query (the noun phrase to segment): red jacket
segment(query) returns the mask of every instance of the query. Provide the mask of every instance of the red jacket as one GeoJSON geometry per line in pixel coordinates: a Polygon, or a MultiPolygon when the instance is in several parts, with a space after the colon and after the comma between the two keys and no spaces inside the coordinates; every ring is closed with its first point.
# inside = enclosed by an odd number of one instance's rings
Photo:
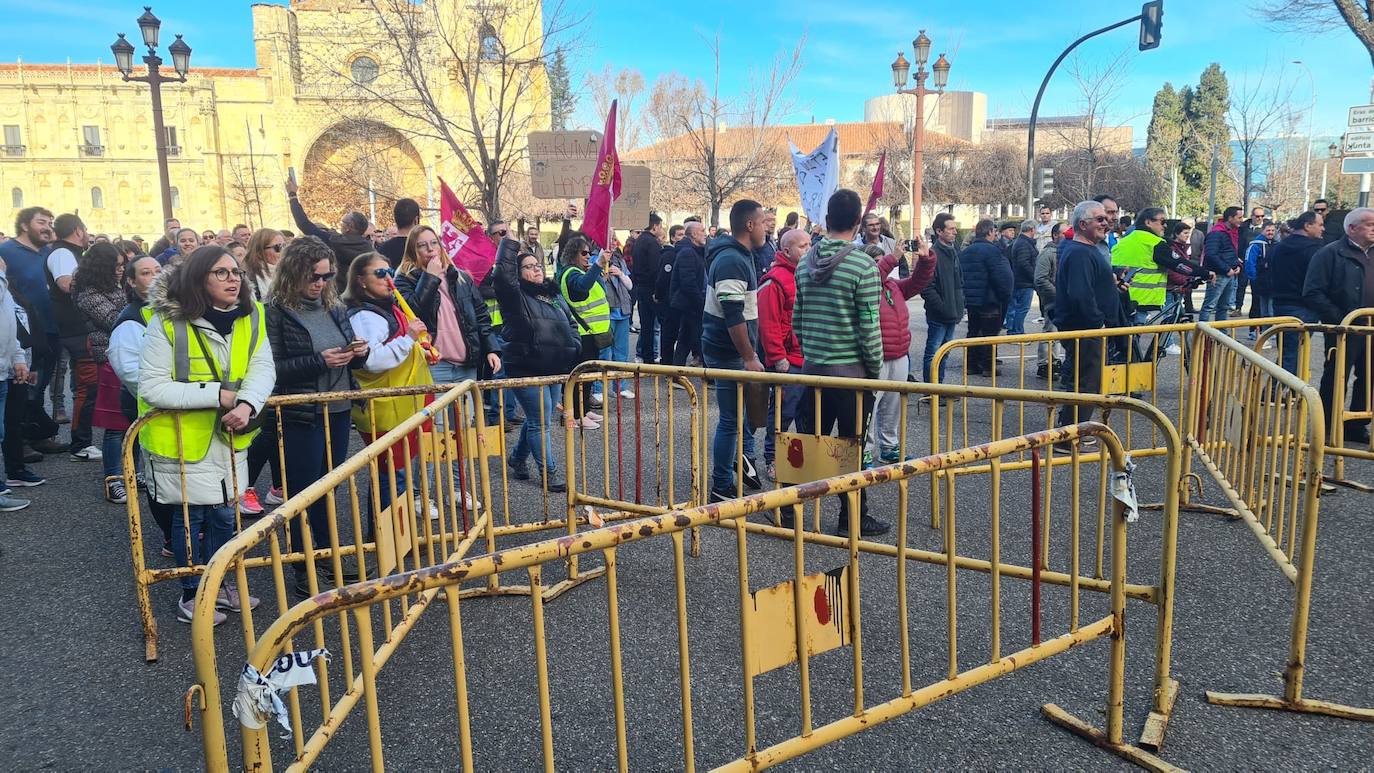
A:
{"type": "Polygon", "coordinates": [[[909,315],[906,300],[920,294],[932,280],[936,264],[935,256],[931,253],[917,261],[909,277],[899,280],[889,277],[898,262],[897,256],[887,255],[877,259],[880,278],[882,285],[880,295],[880,324],[884,360],[894,360],[909,354],[911,342],[909,315]]]}
{"type": "Polygon", "coordinates": [[[761,278],[757,292],[758,324],[763,364],[770,369],[785,358],[793,368],[799,368],[805,363],[800,346],[793,330],[793,315],[796,290],[795,272],[797,265],[790,263],[779,251],[773,263],[761,278]]]}

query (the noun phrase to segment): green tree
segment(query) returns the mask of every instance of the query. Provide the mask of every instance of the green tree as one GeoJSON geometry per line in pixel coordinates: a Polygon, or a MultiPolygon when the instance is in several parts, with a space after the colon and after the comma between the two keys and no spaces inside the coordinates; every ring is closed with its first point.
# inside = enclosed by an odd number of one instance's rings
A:
{"type": "Polygon", "coordinates": [[[1230,199],[1236,186],[1229,176],[1230,162],[1232,153],[1228,141],[1230,134],[1226,118],[1230,103],[1230,88],[1225,74],[1218,63],[1212,63],[1203,72],[1195,89],[1185,88],[1183,95],[1185,122],[1184,143],[1180,184],[1180,209],[1185,212],[1207,212],[1210,193],[1212,162],[1216,159],[1218,169],[1216,199],[1218,208],[1233,204],[1230,199]]]}
{"type": "Polygon", "coordinates": [[[1176,89],[1167,81],[1154,97],[1151,118],[1147,132],[1145,156],[1146,165],[1152,181],[1151,192],[1155,201],[1170,201],[1173,177],[1181,163],[1183,155],[1186,117],[1185,118],[1183,93],[1176,89]]]}
{"type": "Polygon", "coordinates": [[[554,52],[547,70],[547,76],[550,90],[552,130],[566,130],[570,118],[576,110],[577,102],[577,94],[571,89],[570,75],[566,60],[565,51],[559,49],[554,52]]]}

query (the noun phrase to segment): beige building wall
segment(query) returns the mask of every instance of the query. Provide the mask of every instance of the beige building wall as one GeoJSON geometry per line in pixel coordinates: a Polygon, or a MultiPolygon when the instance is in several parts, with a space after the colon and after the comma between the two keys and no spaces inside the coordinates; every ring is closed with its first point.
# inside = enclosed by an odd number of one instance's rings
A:
{"type": "MultiPolygon", "coordinates": [[[[308,191],[341,184],[331,177],[327,160],[349,152],[350,137],[339,137],[337,128],[344,116],[365,116],[391,148],[389,183],[403,194],[437,207],[437,175],[457,186],[467,179],[448,145],[420,137],[419,124],[376,102],[358,103],[358,89],[346,80],[354,60],[364,56],[379,60],[384,77],[390,68],[375,13],[350,0],[293,0],[290,6],[252,5],[256,65],[255,69],[197,68],[194,55],[188,83],[163,85],[164,123],[176,138],[169,161],[174,213],[185,226],[208,231],[242,223],[293,228],[284,190],[287,167],[295,166],[307,206],[312,203],[308,191]],[[352,45],[339,45],[343,33],[352,45]]],[[[14,216],[21,207],[40,205],[56,212],[78,212],[94,233],[154,238],[162,231],[161,200],[148,87],[124,82],[112,65],[32,64],[0,64],[0,123],[6,134],[0,153],[0,189],[10,207],[2,231],[12,233],[14,216]]],[[[548,127],[548,84],[540,70],[525,100],[536,128],[548,127]]],[[[467,96],[450,85],[437,92],[456,110],[467,110],[467,96]]],[[[309,212],[318,223],[336,224],[343,210],[309,212]]],[[[355,181],[344,181],[362,212],[371,213],[355,181]]],[[[442,12],[456,15],[468,7],[455,0],[428,0],[443,3],[442,12]]],[[[390,223],[390,205],[377,204],[377,220],[390,223]]],[[[437,73],[449,66],[437,50],[431,60],[437,73]]],[[[527,13],[540,14],[538,3],[528,2],[527,13]]]]}
{"type": "MultiPolygon", "coordinates": [[[[987,95],[979,92],[961,91],[947,91],[942,94],[927,94],[925,100],[925,128],[975,144],[981,143],[987,116],[987,95]]],[[[914,95],[893,93],[871,98],[864,102],[864,122],[892,122],[907,125],[913,113],[916,99],[914,95]]]]}

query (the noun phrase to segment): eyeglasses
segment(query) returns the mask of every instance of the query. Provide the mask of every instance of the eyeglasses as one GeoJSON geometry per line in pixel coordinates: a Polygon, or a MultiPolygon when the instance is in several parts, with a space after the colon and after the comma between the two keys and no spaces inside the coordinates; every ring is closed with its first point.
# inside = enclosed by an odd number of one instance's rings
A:
{"type": "Polygon", "coordinates": [[[394,277],[394,270],[389,267],[379,267],[372,271],[372,276],[380,278],[394,277]]]}
{"type": "Polygon", "coordinates": [[[583,250],[579,251],[578,255],[583,256],[588,256],[591,254],[589,250],[583,250]]]}
{"type": "Polygon", "coordinates": [[[439,243],[437,240],[427,240],[425,241],[417,242],[417,248],[434,248],[438,247],[439,243]]]}
{"type": "Polygon", "coordinates": [[[1093,217],[1093,221],[1100,223],[1109,223],[1113,220],[1109,216],[1103,215],[1093,217]]]}
{"type": "Polygon", "coordinates": [[[520,265],[521,270],[540,270],[541,266],[536,263],[525,263],[520,265]]]}
{"type": "Polygon", "coordinates": [[[503,229],[497,230],[492,232],[494,236],[503,237],[507,236],[508,230],[503,229]]]}
{"type": "Polygon", "coordinates": [[[312,272],[312,283],[325,282],[329,281],[335,278],[337,272],[332,271],[322,274],[312,272]]]}
{"type": "Polygon", "coordinates": [[[239,268],[217,268],[208,272],[213,276],[220,281],[229,281],[231,276],[235,279],[240,281],[245,277],[246,272],[239,268]]]}
{"type": "Polygon", "coordinates": [[[283,243],[270,245],[266,248],[279,253],[283,251],[284,247],[284,242],[283,243]]]}

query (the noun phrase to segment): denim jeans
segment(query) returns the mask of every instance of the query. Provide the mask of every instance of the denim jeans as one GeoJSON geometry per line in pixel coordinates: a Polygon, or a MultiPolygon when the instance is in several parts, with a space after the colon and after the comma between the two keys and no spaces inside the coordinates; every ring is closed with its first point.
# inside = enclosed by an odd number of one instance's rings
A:
{"type": "MultiPolygon", "coordinates": [[[[1274,316],[1274,305],[1272,296],[1262,295],[1254,291],[1253,284],[1251,287],[1252,303],[1251,310],[1253,313],[1257,308],[1259,312],[1250,314],[1251,318],[1261,318],[1274,316]]],[[[1263,325],[1258,327],[1260,331],[1266,330],[1271,326],[1267,325],[1263,325]]],[[[1255,332],[1252,328],[1252,333],[1255,332]]]]}
{"type": "Polygon", "coordinates": [[[445,360],[428,366],[434,384],[442,384],[457,383],[465,380],[477,378],[477,369],[473,367],[468,367],[445,360]]]}
{"type": "MultiPolygon", "coordinates": [[[[232,538],[235,524],[233,505],[185,505],[170,505],[172,511],[170,545],[176,564],[180,566],[204,565],[215,552],[232,538]],[[187,551],[188,541],[191,551],[189,557],[187,551]]],[[[181,577],[180,582],[184,593],[193,591],[198,587],[200,579],[198,575],[181,577]]]]}
{"type": "MultiPolygon", "coordinates": [[[[742,427],[736,381],[716,380],[714,388],[719,415],[712,442],[711,478],[713,491],[729,492],[732,497],[737,490],[735,471],[737,440],[742,427]]],[[[708,368],[735,370],[743,370],[743,360],[739,357],[721,359],[705,354],[705,363],[708,368]]],[[[752,432],[743,431],[743,454],[751,459],[754,455],[754,440],[752,432]]]]}
{"type": "MultiPolygon", "coordinates": [[[[115,477],[122,477],[123,470],[122,459],[122,451],[126,430],[115,430],[103,429],[102,452],[103,473],[106,478],[115,477]]],[[[139,448],[136,444],[133,451],[137,460],[139,448]]]]}
{"type": "MultiPolygon", "coordinates": [[[[483,396],[486,413],[489,419],[495,416],[499,406],[504,406],[504,417],[508,423],[514,423],[519,417],[517,402],[510,390],[487,390],[483,392],[483,396]]],[[[503,379],[507,376],[504,366],[492,374],[490,379],[503,379]]],[[[489,425],[496,422],[488,420],[489,425]]]]}
{"type": "MultiPolygon", "coordinates": [[[[603,358],[616,362],[630,363],[630,352],[629,345],[631,321],[628,316],[618,317],[618,313],[613,311],[611,320],[612,344],[607,350],[603,350],[603,358]]],[[[612,381],[612,389],[616,391],[624,391],[627,387],[627,382],[622,379],[612,381]]]]}
{"type": "Polygon", "coordinates": [[[1025,333],[1024,322],[1029,310],[1034,292],[1034,288],[1019,288],[1013,290],[1011,303],[1005,317],[1004,326],[1008,335],[1016,335],[1025,333]]]}
{"type": "Polygon", "coordinates": [[[550,428],[555,418],[555,406],[562,387],[552,385],[543,387],[529,386],[510,389],[527,417],[521,428],[518,439],[507,460],[512,467],[522,466],[529,457],[533,456],[536,466],[546,471],[550,479],[554,478],[557,468],[551,447],[552,441],[550,428]]]}
{"type": "Polygon", "coordinates": [[[945,323],[927,318],[927,335],[923,358],[923,380],[928,383],[942,383],[946,373],[948,358],[941,362],[937,381],[931,379],[931,367],[935,355],[941,346],[954,339],[958,322],[945,323]]]}
{"type": "MultiPolygon", "coordinates": [[[[1282,350],[1281,357],[1281,366],[1290,373],[1300,376],[1299,361],[1301,345],[1301,332],[1285,332],[1280,334],[1282,350]]],[[[1318,321],[1317,316],[1306,306],[1282,302],[1274,302],[1272,308],[1273,316],[1290,316],[1295,317],[1307,323],[1314,323],[1318,321]]]]}
{"type": "MultiPolygon", "coordinates": [[[[328,471],[343,464],[347,458],[351,423],[351,415],[347,410],[327,413],[330,444],[326,450],[324,416],[314,423],[284,423],[282,434],[286,472],[285,476],[286,486],[285,493],[295,495],[324,476],[328,471]]],[[[309,507],[308,514],[313,548],[329,546],[328,498],[323,496],[309,507]]],[[[304,543],[299,516],[289,522],[293,549],[299,550],[304,543]]],[[[343,509],[341,504],[336,507],[336,512],[343,509]]],[[[383,459],[383,477],[385,477],[385,463],[383,459]]]]}
{"type": "Polygon", "coordinates": [[[1199,315],[1199,321],[1225,321],[1228,317],[1231,302],[1234,296],[1235,276],[1220,276],[1216,278],[1215,283],[1207,286],[1202,308],[1199,315]]]}
{"type": "Polygon", "coordinates": [[[785,431],[795,421],[798,408],[806,388],[797,384],[771,388],[769,395],[768,420],[766,426],[763,456],[765,463],[772,464],[775,460],[776,431],[785,431]],[[777,413],[776,402],[780,392],[782,397],[781,416],[780,424],[775,428],[773,418],[777,413]]]}

